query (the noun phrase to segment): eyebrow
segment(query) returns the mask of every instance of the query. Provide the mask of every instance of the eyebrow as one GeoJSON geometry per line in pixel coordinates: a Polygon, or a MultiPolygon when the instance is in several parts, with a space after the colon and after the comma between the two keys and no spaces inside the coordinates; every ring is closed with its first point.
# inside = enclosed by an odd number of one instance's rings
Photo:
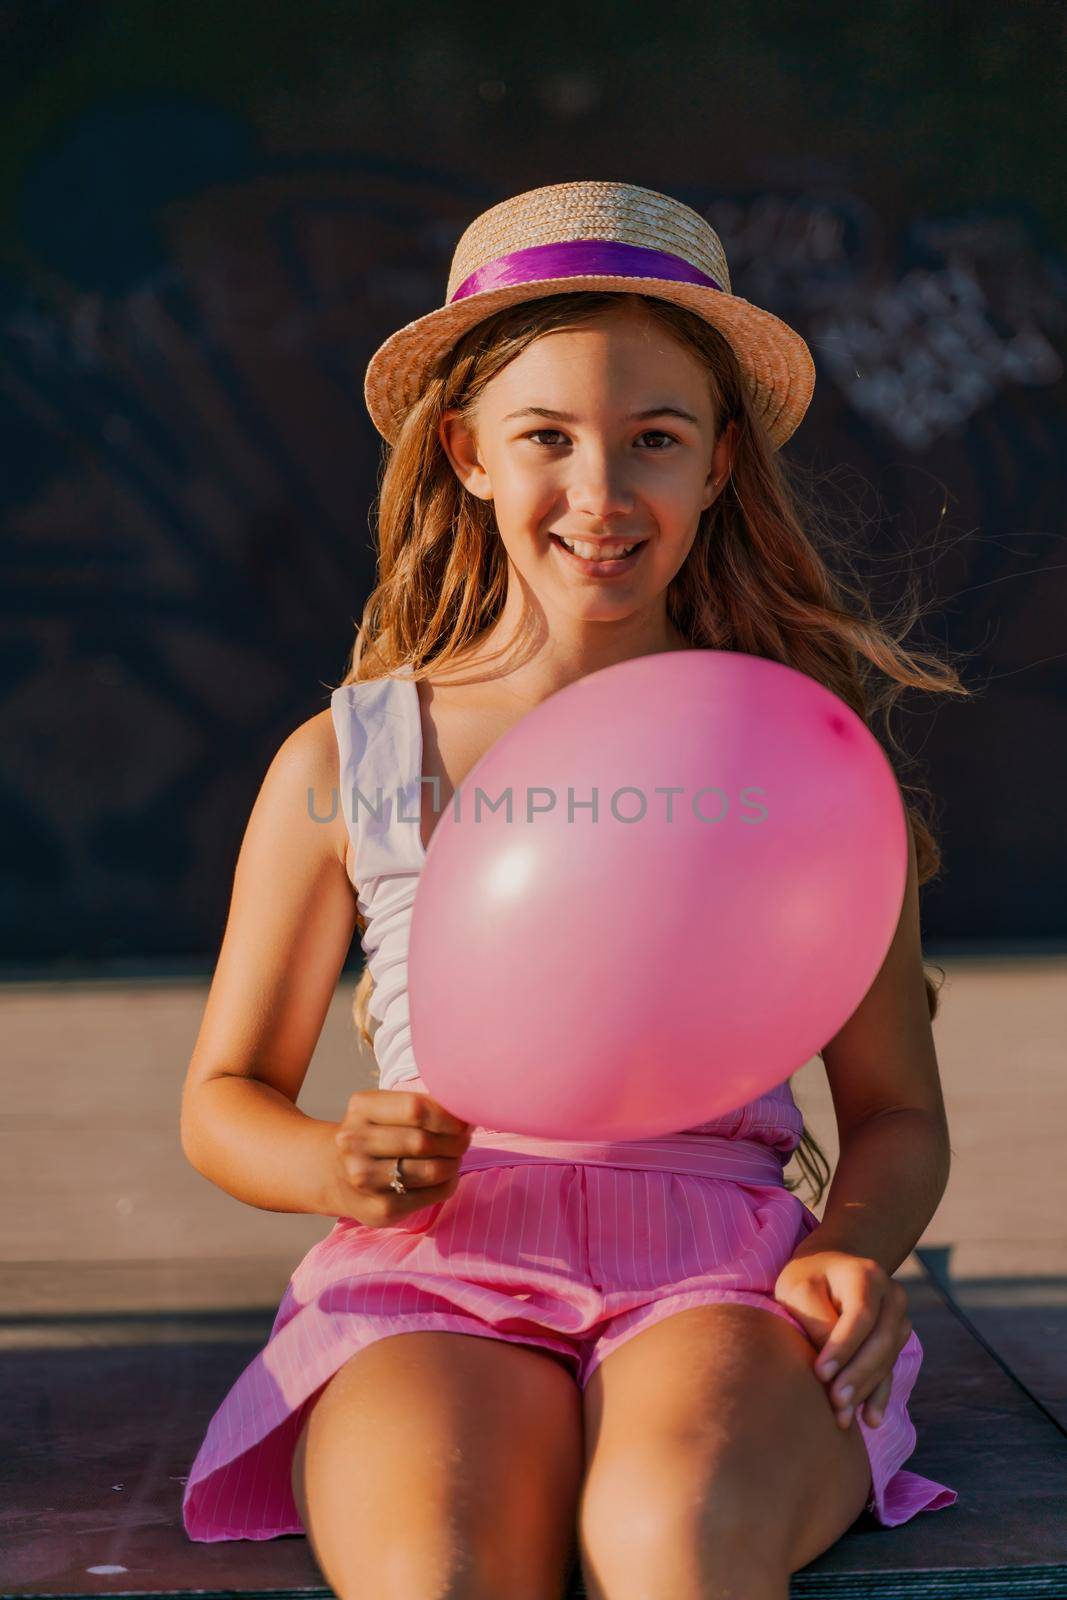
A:
{"type": "MultiPolygon", "coordinates": [[[[673,416],[700,426],[698,416],[678,407],[667,405],[632,413],[624,421],[649,420],[657,417],[673,416]]],[[[535,416],[572,423],[577,420],[574,416],[540,406],[530,406],[508,414],[501,420],[509,420],[525,416],[535,416]]]]}

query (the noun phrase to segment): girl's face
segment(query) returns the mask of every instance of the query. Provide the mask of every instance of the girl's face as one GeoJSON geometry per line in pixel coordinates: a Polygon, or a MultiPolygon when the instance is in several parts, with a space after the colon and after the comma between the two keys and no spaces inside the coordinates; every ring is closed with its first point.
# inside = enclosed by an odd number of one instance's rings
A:
{"type": "Polygon", "coordinates": [[[578,328],[541,335],[487,384],[477,403],[473,434],[453,410],[442,417],[440,439],[461,481],[470,492],[494,503],[496,524],[513,568],[535,593],[552,623],[623,620],[666,626],[665,590],[692,547],[701,513],[719,493],[729,469],[730,428],[716,440],[708,376],[699,359],[638,308],[613,310],[578,328]],[[595,554],[581,541],[638,547],[632,556],[613,566],[594,565],[567,552],[563,540],[578,542],[583,557],[595,554]]]}

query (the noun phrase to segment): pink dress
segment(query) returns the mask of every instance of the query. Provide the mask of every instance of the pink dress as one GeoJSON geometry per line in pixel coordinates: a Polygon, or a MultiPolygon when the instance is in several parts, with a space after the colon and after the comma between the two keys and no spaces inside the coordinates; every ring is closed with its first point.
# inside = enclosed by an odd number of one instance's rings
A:
{"type": "MultiPolygon", "coordinates": [[[[258,1540],[305,1532],[291,1492],[291,1463],[298,1432],[317,1393],[352,1355],[376,1340],[410,1330],[442,1329],[536,1346],[560,1354],[583,1389],[596,1365],[636,1332],[685,1307],[729,1301],[754,1305],[805,1329],[772,1295],[777,1275],[818,1219],[784,1184],[783,1167],[801,1140],[803,1122],[787,1080],[739,1109],[677,1133],[639,1141],[560,1141],[475,1127],[453,1195],[380,1229],[343,1216],[298,1265],[282,1297],[269,1338],[217,1407],[189,1472],[181,1504],[185,1530],[193,1541],[258,1540]]],[[[418,688],[405,671],[397,677],[341,686],[330,698],[340,757],[342,804],[359,873],[358,906],[367,923],[361,942],[376,982],[371,1007],[380,1087],[427,1091],[412,1055],[406,980],[407,933],[424,857],[418,820],[423,741],[418,688]]],[[[957,1491],[903,1468],[917,1441],[907,1403],[922,1362],[922,1348],[914,1330],[895,1361],[891,1398],[879,1428],[855,1418],[870,1458],[873,1486],[866,1508],[886,1527],[956,1502],[957,1491]]]]}

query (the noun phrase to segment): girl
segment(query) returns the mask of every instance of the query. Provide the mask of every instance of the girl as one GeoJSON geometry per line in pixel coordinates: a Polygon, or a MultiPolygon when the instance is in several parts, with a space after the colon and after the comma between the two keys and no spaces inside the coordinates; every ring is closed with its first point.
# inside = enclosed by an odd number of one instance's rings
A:
{"type": "Polygon", "coordinates": [[[785,1083],[732,1113],[658,1140],[574,1144],[470,1127],[427,1094],[412,1053],[406,987],[407,938],[415,890],[436,819],[472,767],[506,729],[557,689],[608,664],[659,651],[721,648],[770,657],[811,674],[868,719],[909,685],[965,694],[952,667],[910,652],[872,616],[862,585],[831,576],[777,452],[806,411],[815,373],[805,341],[777,318],[732,295],[721,242],[701,216],[665,195],[617,182],[575,182],[540,188],[494,206],[468,226],[454,253],[445,306],[395,332],[370,361],[367,408],[391,448],[379,493],[379,583],[367,603],[348,673],[324,710],[288,737],[268,771],[240,852],[228,925],[183,1096],[182,1145],[196,1169],[248,1204],[337,1219],[292,1275],[267,1343],[216,1409],[183,1492],[185,1531],[201,1542],[304,1533],[337,1596],[559,1595],[577,1557],[590,1596],[743,1594],[749,1600],[785,1600],[790,1574],[826,1550],[865,1509],[886,1527],[955,1502],[956,1491],[902,1468],[917,1438],[906,1405],[923,1357],[895,1271],[921,1236],[946,1187],[951,1153],[931,1029],[938,999],[922,965],[917,887],[937,870],[938,847],[912,806],[906,896],[891,947],[869,993],[823,1053],[841,1137],[841,1156],[821,1223],[782,1178],[784,1163],[805,1145],[817,1205],[828,1169],[785,1083]],[[367,960],[355,1013],[380,1067],[379,1088],[353,1094],[338,1123],[308,1119],[295,1103],[356,925],[367,960]],[[308,802],[333,791],[333,815],[308,802]]]}

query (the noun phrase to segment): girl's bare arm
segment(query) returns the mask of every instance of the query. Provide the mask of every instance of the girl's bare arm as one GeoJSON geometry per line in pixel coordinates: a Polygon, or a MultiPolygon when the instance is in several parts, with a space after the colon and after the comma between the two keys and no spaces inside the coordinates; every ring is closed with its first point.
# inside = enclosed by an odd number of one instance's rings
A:
{"type": "Polygon", "coordinates": [[[904,900],[895,935],[879,973],[857,1009],[821,1053],[832,1092],[840,1139],[840,1155],[820,1224],[797,1249],[798,1256],[834,1248],[874,1258],[892,1274],[922,1236],[948,1184],[951,1158],[949,1133],[923,975],[916,851],[908,826],[909,859],[904,900]]]}
{"type": "Polygon", "coordinates": [[[206,1007],[183,1088],[180,1141],[188,1161],[209,1180],[244,1202],[266,1210],[335,1215],[336,1122],[314,1119],[295,1105],[355,931],[357,905],[344,862],[345,832],[339,797],[339,762],[328,709],[297,728],[275,755],[253,808],[238,857],[227,924],[206,1007]]]}

